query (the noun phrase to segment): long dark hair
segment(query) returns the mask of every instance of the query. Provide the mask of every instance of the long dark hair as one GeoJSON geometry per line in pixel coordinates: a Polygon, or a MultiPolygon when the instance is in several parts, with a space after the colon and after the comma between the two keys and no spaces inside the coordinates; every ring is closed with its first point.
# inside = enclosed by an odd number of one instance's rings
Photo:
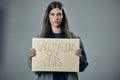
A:
{"type": "Polygon", "coordinates": [[[64,33],[63,37],[67,38],[71,38],[71,34],[69,30],[68,21],[64,8],[62,3],[58,1],[54,1],[52,2],[47,6],[46,10],[43,21],[43,27],[41,35],[42,38],[48,38],[49,36],[52,32],[51,24],[50,23],[49,18],[49,14],[51,10],[55,8],[60,8],[58,9],[62,10],[63,15],[63,19],[61,25],[61,30],[63,35],[64,33]]]}

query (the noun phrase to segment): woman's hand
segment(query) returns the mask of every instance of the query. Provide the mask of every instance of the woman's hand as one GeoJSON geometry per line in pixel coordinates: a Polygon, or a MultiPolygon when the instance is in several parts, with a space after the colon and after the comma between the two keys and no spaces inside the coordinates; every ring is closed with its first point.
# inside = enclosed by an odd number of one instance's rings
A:
{"type": "Polygon", "coordinates": [[[30,48],[29,51],[29,57],[31,58],[35,56],[36,54],[36,50],[34,48],[30,48]]]}
{"type": "Polygon", "coordinates": [[[75,55],[79,57],[80,58],[82,56],[81,51],[82,53],[82,49],[77,49],[77,52],[76,50],[75,55]]]}

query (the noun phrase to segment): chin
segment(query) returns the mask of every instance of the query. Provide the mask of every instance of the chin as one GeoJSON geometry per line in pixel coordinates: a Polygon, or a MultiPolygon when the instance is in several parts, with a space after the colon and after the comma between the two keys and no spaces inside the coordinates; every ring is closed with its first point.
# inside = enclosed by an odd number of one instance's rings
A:
{"type": "Polygon", "coordinates": [[[59,25],[54,25],[54,26],[59,28],[61,26],[59,25]]]}

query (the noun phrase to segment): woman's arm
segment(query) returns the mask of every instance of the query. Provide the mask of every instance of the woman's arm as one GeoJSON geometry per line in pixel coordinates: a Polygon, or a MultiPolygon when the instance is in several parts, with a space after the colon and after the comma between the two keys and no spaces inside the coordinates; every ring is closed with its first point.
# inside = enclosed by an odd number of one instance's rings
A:
{"type": "Polygon", "coordinates": [[[79,71],[82,72],[85,70],[88,65],[86,54],[81,40],[79,36],[77,36],[71,32],[72,38],[76,38],[80,40],[80,49],[78,49],[78,52],[77,50],[76,55],[80,57],[79,60],[80,64],[79,65],[79,71]]]}
{"type": "Polygon", "coordinates": [[[82,72],[85,70],[88,65],[86,54],[82,43],[80,39],[80,49],[82,49],[80,58],[79,71],[82,72]]]}
{"type": "MultiPolygon", "coordinates": [[[[36,50],[32,48],[30,48],[29,52],[28,65],[32,70],[32,56],[33,58],[36,54],[36,50]]],[[[35,74],[40,75],[41,75],[42,72],[38,71],[34,71],[35,74]]]]}

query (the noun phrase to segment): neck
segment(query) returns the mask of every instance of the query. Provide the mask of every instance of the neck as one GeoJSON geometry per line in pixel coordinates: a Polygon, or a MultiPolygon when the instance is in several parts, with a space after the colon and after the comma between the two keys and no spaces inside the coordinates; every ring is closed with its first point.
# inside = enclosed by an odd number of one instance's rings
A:
{"type": "Polygon", "coordinates": [[[61,33],[61,28],[59,27],[53,27],[52,25],[52,29],[53,33],[61,33]]]}

